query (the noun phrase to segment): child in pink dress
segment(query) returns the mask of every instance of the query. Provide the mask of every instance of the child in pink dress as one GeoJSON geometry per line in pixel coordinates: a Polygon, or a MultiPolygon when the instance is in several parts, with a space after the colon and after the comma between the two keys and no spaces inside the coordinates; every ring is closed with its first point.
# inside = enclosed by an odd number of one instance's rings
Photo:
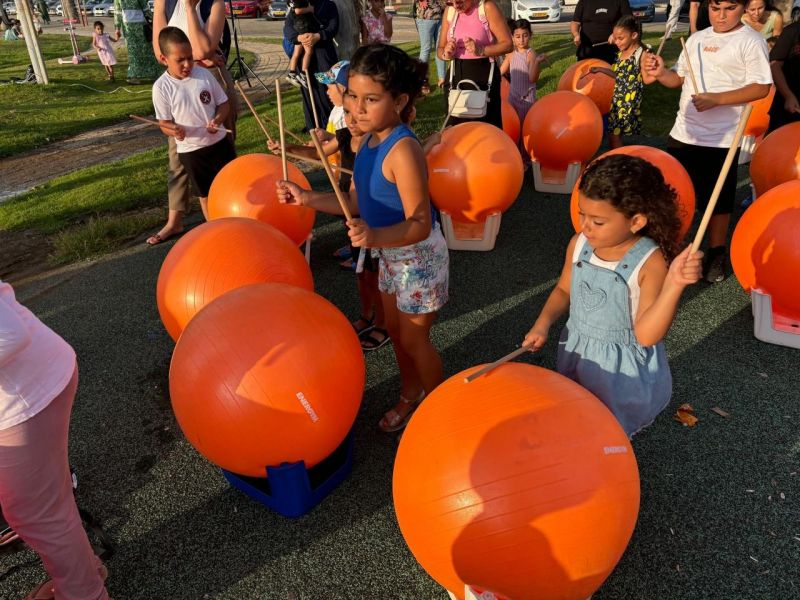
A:
{"type": "Polygon", "coordinates": [[[390,43],[393,32],[392,19],[390,15],[386,13],[384,6],[384,0],[371,0],[361,19],[361,35],[362,45],[366,45],[372,43],[390,43]]]}
{"type": "MultiPolygon", "coordinates": [[[[117,62],[109,34],[104,33],[104,24],[99,21],[95,21],[94,28],[92,46],[96,49],[99,61],[105,67],[109,81],[114,81],[114,72],[113,67],[117,62]]],[[[120,40],[118,36],[114,41],[120,40]]]]}

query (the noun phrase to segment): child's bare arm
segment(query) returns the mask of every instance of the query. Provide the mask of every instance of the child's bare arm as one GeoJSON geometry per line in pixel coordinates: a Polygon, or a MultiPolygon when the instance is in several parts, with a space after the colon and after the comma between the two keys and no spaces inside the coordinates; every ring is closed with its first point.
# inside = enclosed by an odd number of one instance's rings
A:
{"type": "Polygon", "coordinates": [[[532,52],[529,58],[529,79],[530,83],[537,83],[541,73],[541,66],[543,61],[547,60],[547,55],[543,54],[537,54],[536,52],[532,52]]]}
{"type": "Polygon", "coordinates": [[[537,351],[546,343],[550,327],[564,314],[569,310],[571,281],[572,259],[579,234],[575,234],[571,240],[567,248],[564,265],[557,284],[549,296],[537,319],[523,340],[522,345],[533,351],[537,351]]]}
{"type": "Polygon", "coordinates": [[[724,92],[708,93],[703,93],[692,95],[692,101],[698,112],[702,112],[718,106],[739,105],[746,104],[765,97],[769,92],[771,85],[766,84],[753,83],[737,89],[724,92]]]}
{"type": "Polygon", "coordinates": [[[174,120],[169,120],[159,119],[159,125],[162,132],[169,137],[174,137],[181,142],[185,137],[185,132],[184,128],[176,124],[175,124],[174,120]]]}
{"type": "Polygon", "coordinates": [[[638,342],[643,346],[652,346],[664,338],[673,322],[683,290],[700,279],[702,272],[702,251],[690,255],[690,249],[688,245],[673,261],[668,268],[663,256],[659,251],[654,252],[643,266],[640,273],[640,298],[638,312],[634,326],[634,331],[638,342]]]}
{"type": "Polygon", "coordinates": [[[215,115],[211,122],[208,124],[207,128],[210,132],[215,133],[228,116],[230,107],[229,101],[227,101],[217,106],[217,110],[215,115]]]}
{"type": "Polygon", "coordinates": [[[503,75],[509,73],[512,53],[504,55],[504,58],[500,66],[500,74],[503,75]]]}
{"type": "Polygon", "coordinates": [[[645,62],[647,71],[654,81],[656,80],[667,88],[680,88],[683,84],[684,78],[679,75],[676,71],[666,68],[663,58],[647,52],[645,62]]]}

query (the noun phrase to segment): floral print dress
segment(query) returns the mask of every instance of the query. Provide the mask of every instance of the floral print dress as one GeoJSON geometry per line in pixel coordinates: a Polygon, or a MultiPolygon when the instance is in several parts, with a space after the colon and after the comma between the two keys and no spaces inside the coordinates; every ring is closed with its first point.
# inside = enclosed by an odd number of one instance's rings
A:
{"type": "Polygon", "coordinates": [[[644,86],[641,74],[640,63],[643,48],[639,47],[629,58],[621,59],[619,54],[612,67],[616,75],[615,85],[612,100],[612,106],[609,116],[609,130],[615,135],[637,135],[641,133],[640,110],[644,86]]]}

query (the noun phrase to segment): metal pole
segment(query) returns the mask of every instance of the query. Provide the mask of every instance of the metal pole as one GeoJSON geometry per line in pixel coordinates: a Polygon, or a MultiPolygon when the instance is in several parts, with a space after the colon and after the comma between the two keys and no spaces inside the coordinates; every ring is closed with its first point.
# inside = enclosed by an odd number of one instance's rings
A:
{"type": "Polygon", "coordinates": [[[34,72],[38,83],[45,84],[49,84],[49,80],[38,42],[38,38],[34,18],[28,0],[15,0],[18,16],[22,25],[24,38],[34,72]]]}

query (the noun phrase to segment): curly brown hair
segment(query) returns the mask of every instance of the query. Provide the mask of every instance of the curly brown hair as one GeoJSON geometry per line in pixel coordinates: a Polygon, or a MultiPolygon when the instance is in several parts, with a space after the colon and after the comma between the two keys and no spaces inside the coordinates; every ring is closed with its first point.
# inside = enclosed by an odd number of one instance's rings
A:
{"type": "Polygon", "coordinates": [[[680,252],[681,248],[678,237],[681,226],[676,190],[667,184],[660,170],[648,161],[634,156],[619,154],[615,154],[597,160],[590,164],[582,176],[579,186],[580,192],[588,198],[606,201],[628,218],[632,218],[636,213],[647,216],[647,225],[638,233],[652,239],[658,244],[668,263],[680,252]]]}

